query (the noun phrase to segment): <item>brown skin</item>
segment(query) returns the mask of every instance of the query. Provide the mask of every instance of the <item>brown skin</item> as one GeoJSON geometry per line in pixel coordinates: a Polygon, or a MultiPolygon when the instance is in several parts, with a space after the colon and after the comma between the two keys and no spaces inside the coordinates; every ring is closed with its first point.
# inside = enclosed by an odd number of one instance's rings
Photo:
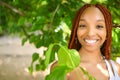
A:
{"type": "MultiPolygon", "coordinates": [[[[78,41],[79,41],[82,46],[79,51],[80,57],[81,57],[81,61],[80,66],[84,68],[84,69],[88,71],[89,75],[90,74],[98,80],[109,80],[109,75],[107,67],[102,55],[101,54],[100,48],[102,44],[103,44],[106,39],[106,30],[105,21],[103,15],[99,9],[94,7],[90,7],[86,9],[81,16],[78,29],[77,32],[78,41]]],[[[88,80],[88,77],[85,77],[85,76],[82,71],[81,71],[79,67],[69,73],[67,77],[67,80],[88,80]],[[76,75],[79,74],[79,76],[76,75]],[[79,77],[80,75],[80,79],[79,77]]],[[[116,64],[116,67],[117,65],[119,76],[120,74],[120,65],[116,64]]]]}
{"type": "MultiPolygon", "coordinates": [[[[101,67],[102,65],[102,71],[106,72],[105,73],[104,75],[100,70],[99,68],[98,70],[98,66],[97,68],[95,64],[91,64],[85,63],[87,64],[81,63],[81,66],[85,68],[86,66],[86,69],[89,73],[90,74],[98,80],[109,80],[109,75],[107,70],[106,63],[105,64],[104,59],[100,64],[101,67]],[[83,65],[85,66],[82,66],[83,65]]],[[[84,75],[82,71],[81,71],[79,67],[77,67],[77,68],[71,71],[68,75],[66,80],[88,80],[88,77],[84,75]],[[80,74],[79,75],[79,76],[76,75],[80,74]]],[[[118,71],[120,77],[120,66],[117,62],[116,64],[118,71]]]]}
{"type": "MultiPolygon", "coordinates": [[[[92,7],[87,8],[82,14],[79,22],[79,26],[77,30],[77,37],[80,44],[82,45],[79,51],[80,56],[81,58],[81,62],[79,66],[81,66],[83,68],[90,74],[98,80],[109,80],[109,75],[108,70],[106,66],[106,64],[102,55],[100,49],[102,45],[106,39],[107,34],[106,33],[105,19],[104,19],[103,15],[99,9],[95,7],[92,6],[92,7]]],[[[77,68],[73,70],[69,73],[68,72],[67,79],[65,80],[88,80],[88,77],[84,75],[82,71],[81,71],[79,67],[77,67],[77,68]]],[[[120,76],[120,65],[116,63],[117,69],[117,70],[120,76]]],[[[57,66],[57,62],[53,64],[51,68],[55,68],[53,67],[57,66]]]]}
{"type": "Polygon", "coordinates": [[[119,65],[116,61],[115,64],[116,65],[119,76],[120,76],[120,63],[119,65]]]}

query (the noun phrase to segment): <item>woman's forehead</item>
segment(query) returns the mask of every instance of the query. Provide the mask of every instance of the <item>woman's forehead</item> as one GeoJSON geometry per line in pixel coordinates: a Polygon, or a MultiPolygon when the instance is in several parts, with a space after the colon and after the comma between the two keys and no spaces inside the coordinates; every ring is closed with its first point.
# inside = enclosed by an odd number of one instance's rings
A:
{"type": "Polygon", "coordinates": [[[91,19],[91,20],[95,18],[98,20],[104,20],[104,17],[102,13],[97,7],[92,6],[87,8],[86,8],[81,15],[80,19],[91,19]]]}

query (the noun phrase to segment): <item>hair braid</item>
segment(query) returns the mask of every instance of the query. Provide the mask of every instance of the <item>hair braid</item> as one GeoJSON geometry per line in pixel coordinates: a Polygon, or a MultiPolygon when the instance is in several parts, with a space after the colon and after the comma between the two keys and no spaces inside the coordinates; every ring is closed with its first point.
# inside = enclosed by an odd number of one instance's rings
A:
{"type": "Polygon", "coordinates": [[[76,35],[78,24],[79,26],[79,21],[80,17],[84,10],[90,6],[90,4],[87,4],[85,5],[81,8],[79,9],[73,21],[72,30],[69,43],[68,48],[73,49],[79,50],[81,46],[79,43],[76,43],[77,35],[76,35]]]}
{"type": "Polygon", "coordinates": [[[100,9],[99,10],[103,13],[105,20],[106,25],[107,33],[106,41],[104,42],[102,47],[101,50],[102,54],[107,58],[105,59],[110,59],[111,55],[110,54],[110,50],[111,46],[112,36],[111,37],[112,33],[112,18],[110,13],[108,9],[105,7],[99,4],[96,4],[96,7],[100,9]]]}

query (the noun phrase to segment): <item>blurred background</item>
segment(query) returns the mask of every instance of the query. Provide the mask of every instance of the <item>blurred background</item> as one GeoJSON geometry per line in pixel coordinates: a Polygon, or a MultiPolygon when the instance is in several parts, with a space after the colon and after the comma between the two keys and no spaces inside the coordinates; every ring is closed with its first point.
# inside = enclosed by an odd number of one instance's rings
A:
{"type": "MultiPolygon", "coordinates": [[[[44,54],[50,44],[55,43],[59,43],[63,45],[67,46],[73,19],[76,12],[81,6],[87,3],[93,3],[91,4],[100,3],[107,7],[110,11],[113,17],[113,23],[112,38],[113,36],[111,52],[112,56],[112,59],[120,63],[120,34],[120,8],[119,3],[120,5],[120,0],[0,0],[0,80],[44,80],[44,78],[47,73],[47,71],[45,71],[44,62],[44,54]],[[39,54],[39,62],[41,62],[34,67],[33,67],[31,62],[37,61],[38,57],[38,56],[32,55],[36,53],[39,54]]],[[[56,49],[55,47],[53,51],[57,50],[56,49]]]]}

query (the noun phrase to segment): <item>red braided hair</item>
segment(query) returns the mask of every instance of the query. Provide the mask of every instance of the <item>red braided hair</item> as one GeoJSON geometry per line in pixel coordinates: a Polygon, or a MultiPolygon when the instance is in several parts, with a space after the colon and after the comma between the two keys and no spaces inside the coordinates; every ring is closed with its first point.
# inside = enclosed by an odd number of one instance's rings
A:
{"type": "Polygon", "coordinates": [[[81,48],[81,44],[80,43],[76,43],[78,42],[77,37],[77,29],[79,24],[79,20],[84,10],[89,7],[94,6],[98,8],[102,13],[105,19],[105,22],[107,31],[107,35],[106,40],[103,44],[101,48],[101,52],[103,56],[105,56],[106,59],[110,59],[111,57],[110,52],[112,37],[112,18],[111,14],[107,8],[100,4],[93,5],[89,4],[87,4],[85,5],[79,9],[77,13],[74,18],[72,28],[71,34],[68,46],[69,49],[74,49],[79,50],[81,48]]]}

